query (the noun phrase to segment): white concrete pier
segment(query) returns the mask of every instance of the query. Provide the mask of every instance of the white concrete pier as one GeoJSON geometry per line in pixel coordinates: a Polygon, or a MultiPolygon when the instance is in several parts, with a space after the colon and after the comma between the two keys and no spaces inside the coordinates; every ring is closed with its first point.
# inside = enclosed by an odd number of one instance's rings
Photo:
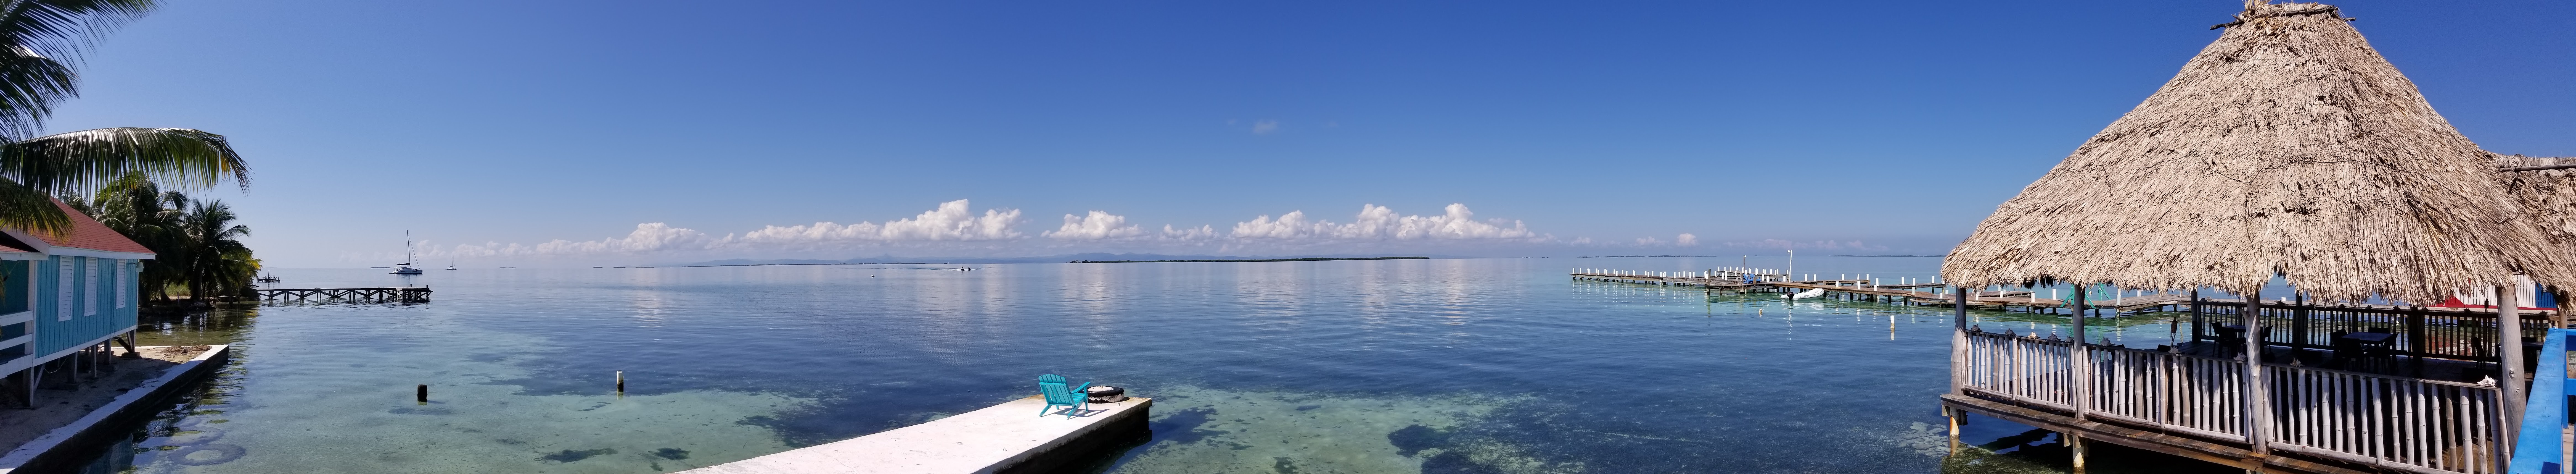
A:
{"type": "Polygon", "coordinates": [[[977,474],[1051,471],[1065,463],[1086,461],[1090,452],[1149,434],[1143,427],[1151,399],[1135,398],[1120,402],[1089,405],[1089,413],[1069,418],[1061,407],[1045,416],[1037,415],[1044,404],[1041,397],[1033,396],[958,415],[842,441],[788,451],[720,465],[684,471],[680,474],[809,474],[832,473],[977,474]]]}

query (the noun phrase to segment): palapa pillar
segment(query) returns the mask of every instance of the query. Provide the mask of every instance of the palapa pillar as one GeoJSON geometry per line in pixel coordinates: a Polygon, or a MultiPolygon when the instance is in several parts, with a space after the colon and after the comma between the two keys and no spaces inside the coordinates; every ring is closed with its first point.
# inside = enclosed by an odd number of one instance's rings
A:
{"type": "Polygon", "coordinates": [[[2500,445],[2512,445],[2514,436],[2518,434],[2525,404],[2524,359],[2517,285],[2497,287],[2496,310],[2501,371],[2498,384],[2502,393],[2501,422],[2500,445]]]}
{"type": "Polygon", "coordinates": [[[2091,362],[2086,345],[2087,336],[2085,322],[2087,315],[2085,314],[2086,296],[2082,286],[2078,285],[2072,296],[2071,329],[2073,333],[2069,350],[2069,369],[2073,379],[2071,404],[2075,410],[2074,414],[2077,420],[2086,419],[2092,402],[2091,396],[2092,392],[2091,362]]]}
{"type": "Polygon", "coordinates": [[[2261,294],[2259,290],[2247,294],[2241,311],[2245,354],[2243,380],[2245,387],[2239,392],[2244,394],[2243,405],[2246,424],[2244,432],[2252,452],[2257,456],[2268,455],[2268,441],[2272,412],[2269,407],[2268,385],[2262,379],[2262,359],[2263,341],[2260,314],[2261,294]]]}
{"type": "Polygon", "coordinates": [[[1964,388],[1967,382],[1965,373],[1967,344],[1965,331],[1968,325],[1968,291],[1966,287],[1953,285],[1952,295],[1955,299],[1954,310],[1954,326],[1951,355],[1952,381],[1950,393],[1964,395],[1964,388]]]}

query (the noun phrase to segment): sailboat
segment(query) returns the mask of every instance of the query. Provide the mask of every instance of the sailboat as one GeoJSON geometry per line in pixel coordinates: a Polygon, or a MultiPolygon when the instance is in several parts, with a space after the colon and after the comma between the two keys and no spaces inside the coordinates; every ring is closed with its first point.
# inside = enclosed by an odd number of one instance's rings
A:
{"type": "MultiPolygon", "coordinates": [[[[422,270],[410,267],[411,263],[398,263],[391,274],[402,275],[417,275],[425,273],[422,270]]],[[[412,243],[408,231],[406,231],[406,260],[413,260],[413,254],[412,243]]]]}

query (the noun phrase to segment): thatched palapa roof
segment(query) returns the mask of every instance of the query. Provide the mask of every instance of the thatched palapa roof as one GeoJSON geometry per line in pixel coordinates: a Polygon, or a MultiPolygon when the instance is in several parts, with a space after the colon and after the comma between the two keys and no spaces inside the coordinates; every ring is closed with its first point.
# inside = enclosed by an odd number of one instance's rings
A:
{"type": "Polygon", "coordinates": [[[2256,291],[2277,274],[2315,300],[2356,301],[2376,296],[2407,302],[2435,302],[2462,290],[2495,284],[2519,271],[2547,284],[2569,283],[2568,247],[2553,245],[2521,212],[2492,156],[2456,131],[2397,69],[2380,56],[2332,5],[2265,4],[2252,0],[2225,32],[2149,98],[2096,135],[1989,217],[1947,258],[1942,273],[1953,282],[1971,286],[2027,284],[2042,281],[2107,282],[2133,289],[2178,290],[2208,286],[2239,294],[2256,291]]]}
{"type": "Polygon", "coordinates": [[[2545,158],[2516,155],[2500,155],[2494,157],[2494,163],[2499,169],[2512,170],[2519,168],[2543,168],[2504,173],[2504,184],[2508,191],[2518,199],[2527,219],[2550,240],[2554,252],[2576,256],[2576,168],[2576,157],[2545,158]]]}

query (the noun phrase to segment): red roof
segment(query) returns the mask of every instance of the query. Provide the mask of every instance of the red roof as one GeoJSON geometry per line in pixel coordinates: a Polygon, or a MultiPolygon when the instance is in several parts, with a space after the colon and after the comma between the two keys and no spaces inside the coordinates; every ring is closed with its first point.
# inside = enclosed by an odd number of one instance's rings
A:
{"type": "Polygon", "coordinates": [[[35,246],[27,243],[19,239],[11,233],[0,233],[0,252],[29,253],[40,253],[35,246]]]}
{"type": "Polygon", "coordinates": [[[135,242],[71,207],[56,200],[56,203],[71,220],[68,234],[60,236],[45,232],[28,232],[51,246],[77,248],[101,251],[151,254],[153,251],[135,242]]]}

